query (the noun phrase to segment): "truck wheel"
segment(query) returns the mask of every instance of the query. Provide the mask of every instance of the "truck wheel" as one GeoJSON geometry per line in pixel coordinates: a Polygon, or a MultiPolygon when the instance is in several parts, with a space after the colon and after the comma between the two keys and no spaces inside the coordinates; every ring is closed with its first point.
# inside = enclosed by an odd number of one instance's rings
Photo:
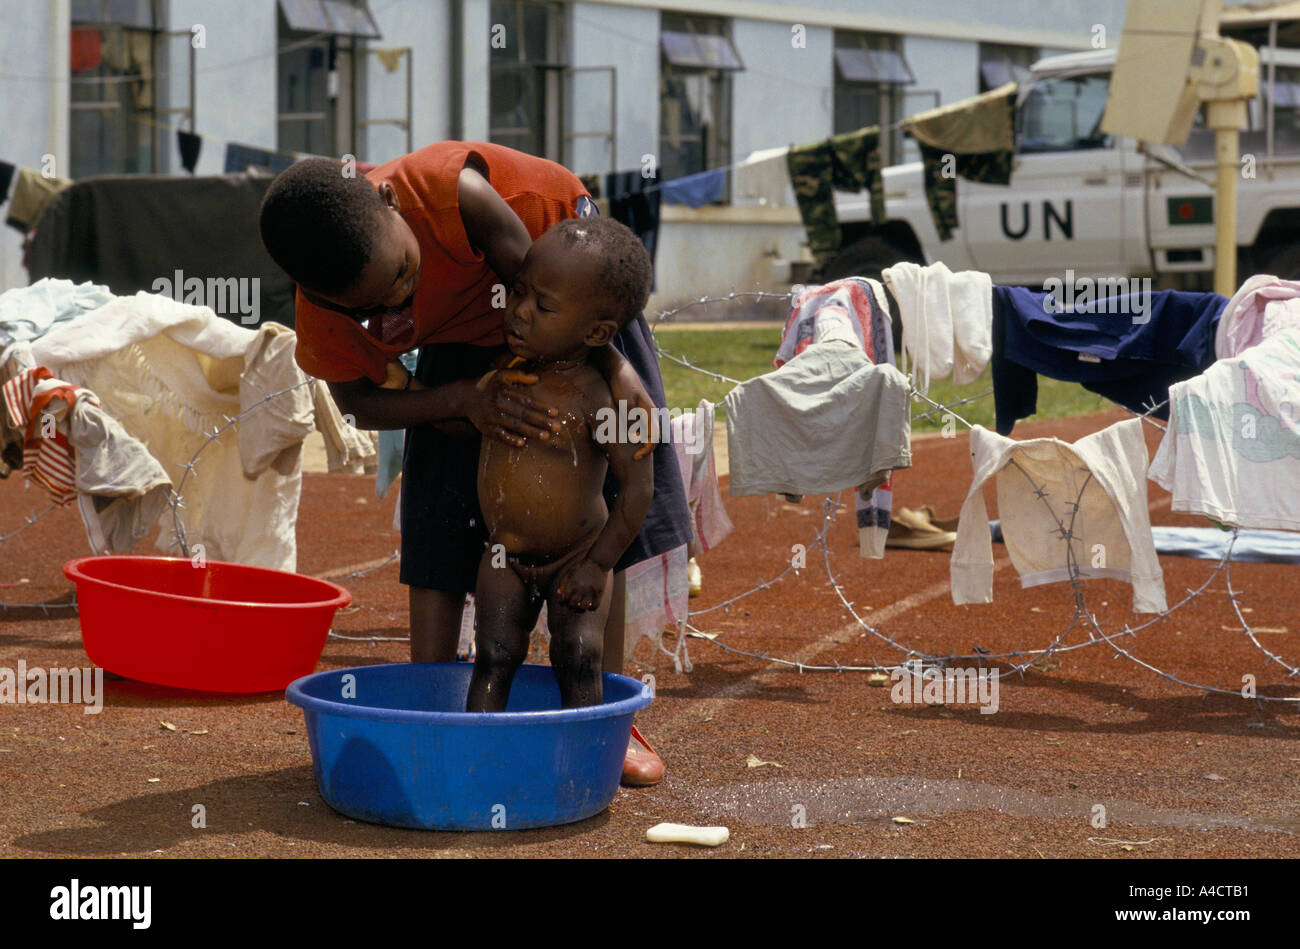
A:
{"type": "Polygon", "coordinates": [[[1261,255],[1259,273],[1271,274],[1287,280],[1300,280],[1300,244],[1291,244],[1278,247],[1261,255]]]}
{"type": "Polygon", "coordinates": [[[911,259],[910,255],[885,239],[877,236],[868,236],[842,248],[822,264],[814,274],[816,280],[826,282],[851,276],[880,279],[881,272],[896,263],[911,259]]]}

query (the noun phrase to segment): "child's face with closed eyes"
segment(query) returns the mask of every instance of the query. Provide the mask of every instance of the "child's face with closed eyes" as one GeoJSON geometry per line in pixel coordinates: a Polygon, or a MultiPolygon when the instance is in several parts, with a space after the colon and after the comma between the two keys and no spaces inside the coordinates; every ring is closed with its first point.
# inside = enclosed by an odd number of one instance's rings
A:
{"type": "Polygon", "coordinates": [[[567,245],[564,239],[548,232],[531,245],[508,299],[504,323],[507,345],[516,356],[543,361],[584,360],[590,348],[606,345],[618,329],[613,303],[601,289],[598,258],[590,251],[567,245]]]}

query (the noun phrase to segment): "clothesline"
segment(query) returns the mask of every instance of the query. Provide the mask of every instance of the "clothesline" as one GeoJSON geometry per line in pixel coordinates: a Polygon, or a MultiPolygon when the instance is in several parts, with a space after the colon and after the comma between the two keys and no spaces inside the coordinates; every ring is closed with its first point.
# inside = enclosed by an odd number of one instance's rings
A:
{"type": "MultiPolygon", "coordinates": [[[[1122,631],[1108,634],[1097,625],[1094,617],[1084,608],[1083,593],[1077,574],[1078,565],[1071,560],[1071,580],[1076,598],[1076,613],[1066,631],[1055,637],[1045,649],[1018,650],[995,654],[986,650],[960,655],[937,656],[898,642],[895,636],[888,636],[866,623],[856,611],[830,566],[830,553],[824,541],[838,506],[838,496],[827,499],[822,528],[808,547],[822,546],[823,561],[833,588],[844,607],[863,629],[909,658],[918,657],[928,663],[940,665],[960,661],[982,662],[1013,658],[1025,661],[1013,664],[1012,670],[1023,674],[1037,661],[1049,656],[1104,643],[1114,648],[1116,653],[1175,684],[1211,693],[1240,696],[1241,690],[1194,683],[1167,672],[1136,656],[1116,640],[1131,637],[1140,631],[1162,620],[1206,591],[1221,570],[1226,578],[1230,565],[1231,541],[1211,576],[1196,590],[1188,590],[1185,597],[1164,612],[1143,624],[1133,627],[1126,624],[1122,631]],[[1069,644],[1065,639],[1082,619],[1095,634],[1083,641],[1069,644]]],[[[729,645],[716,637],[707,637],[720,648],[762,660],[786,664],[802,671],[826,670],[831,671],[889,671],[896,666],[875,662],[873,666],[813,665],[745,651],[729,645]]],[[[1234,589],[1228,580],[1228,593],[1239,621],[1251,642],[1272,662],[1278,662],[1292,678],[1299,671],[1263,646],[1245,620],[1238,601],[1241,592],[1234,589]]],[[[792,565],[787,563],[780,574],[724,602],[694,613],[697,617],[719,608],[725,612],[739,600],[768,589],[789,574],[792,565]]],[[[940,410],[950,411],[957,403],[946,405],[918,392],[919,398],[940,410]]],[[[45,610],[74,604],[0,604],[9,607],[30,606],[45,610]]],[[[1296,702],[1297,698],[1282,696],[1256,696],[1257,701],[1296,702]]],[[[360,576],[393,562],[396,558],[390,556],[384,563],[354,575],[360,576]]],[[[703,298],[683,305],[670,313],[675,313],[686,307],[711,302],[703,298]]],[[[337,638],[372,640],[378,637],[346,637],[334,633],[337,638]]],[[[285,393],[273,393],[263,399],[260,405],[285,393]]],[[[215,441],[215,432],[208,435],[203,448],[215,441]]],[[[733,299],[745,293],[734,293],[723,299],[733,299]]],[[[969,425],[958,413],[952,412],[954,417],[969,425]]],[[[11,537],[31,524],[27,524],[7,536],[11,537]]],[[[401,637],[383,637],[395,641],[401,637]]]]}
{"type": "MultiPolygon", "coordinates": [[[[639,193],[647,193],[662,189],[663,185],[689,178],[697,178],[720,172],[730,173],[751,163],[748,157],[723,165],[715,166],[655,185],[647,185],[639,193]]],[[[910,118],[889,123],[883,126],[865,126],[855,132],[876,128],[880,134],[902,128],[911,122],[910,118]]],[[[579,176],[584,178],[601,177],[607,174],[616,174],[620,172],[607,172],[586,174],[579,176]]],[[[767,149],[755,149],[754,152],[770,150],[780,148],[794,148],[799,147],[792,143],[787,146],[771,146],[767,149]]],[[[779,156],[773,155],[769,160],[774,160],[779,156]]],[[[841,133],[847,135],[851,133],[841,133]]]]}

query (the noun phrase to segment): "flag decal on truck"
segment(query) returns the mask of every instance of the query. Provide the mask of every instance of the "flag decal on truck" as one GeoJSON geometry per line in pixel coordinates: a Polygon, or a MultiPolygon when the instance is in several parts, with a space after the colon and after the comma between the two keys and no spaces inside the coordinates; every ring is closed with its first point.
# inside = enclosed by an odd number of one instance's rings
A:
{"type": "Polygon", "coordinates": [[[1209,224],[1213,222],[1212,196],[1196,196],[1194,197],[1171,197],[1167,199],[1168,217],[1168,225],[1201,224],[1209,224]]]}

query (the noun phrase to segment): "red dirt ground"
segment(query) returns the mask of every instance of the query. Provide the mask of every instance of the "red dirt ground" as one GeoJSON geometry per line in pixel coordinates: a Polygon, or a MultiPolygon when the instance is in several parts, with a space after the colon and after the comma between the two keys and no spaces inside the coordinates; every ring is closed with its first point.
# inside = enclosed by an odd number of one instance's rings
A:
{"type": "MultiPolygon", "coordinates": [[[[862,672],[803,672],[727,653],[705,640],[691,639],[692,674],[676,674],[665,656],[652,661],[659,694],[637,723],[668,762],[667,779],[654,789],[621,790],[609,810],[583,823],[545,830],[480,834],[405,831],[352,822],[328,809],[316,791],[301,712],[276,695],[225,698],[110,680],[103,714],[86,715],[76,706],[0,706],[0,787],[19,791],[0,795],[0,856],[744,856],[1092,857],[1289,856],[1300,850],[1300,717],[1295,706],[1208,695],[1171,684],[1101,646],[1058,656],[1043,670],[1001,682],[999,713],[982,716],[975,707],[898,706],[862,672]],[[729,825],[732,840],[716,850],[647,844],[644,830],[665,821],[729,825]],[[195,803],[206,806],[207,828],[190,826],[195,803]],[[1106,827],[1092,826],[1098,803],[1105,808],[1106,827]],[[747,767],[748,755],[775,764],[747,767]]],[[[885,632],[931,653],[1042,647],[1063,629],[1074,608],[1068,584],[1022,590],[999,545],[993,604],[955,608],[947,590],[947,554],[891,550],[883,562],[858,558],[851,513],[841,513],[830,533],[830,553],[851,601],[885,632]]],[[[897,662],[901,656],[862,632],[838,603],[815,550],[806,570],[697,623],[737,648],[819,664],[897,662]]],[[[1137,636],[1133,653],[1183,679],[1239,690],[1244,672],[1257,675],[1261,694],[1300,695],[1236,629],[1221,574],[1203,597],[1137,636]]],[[[376,501],[370,477],[307,475],[298,527],[301,572],[336,576],[393,552],[392,499],[376,501]]],[[[810,543],[820,525],[820,498],[795,506],[773,498],[727,499],[736,534],[704,558],[704,608],[780,573],[794,543],[810,543]]],[[[61,510],[0,546],[0,600],[65,601],[71,588],[59,565],[87,551],[78,515],[61,510]]],[[[1230,573],[1254,625],[1274,631],[1259,638],[1293,664],[1300,659],[1295,566],[1239,563],[1230,573]]],[[[955,515],[971,480],[967,439],[916,440],[913,468],[898,478],[895,503],[955,515]]],[[[0,666],[88,665],[71,610],[0,613],[0,666]]],[[[394,564],[345,583],[356,598],[334,625],[344,635],[405,636],[405,595],[394,564]]],[[[1131,589],[1117,581],[1086,583],[1087,602],[1107,631],[1144,619],[1129,612],[1131,589]]],[[[407,644],[330,641],[320,668],[405,660],[407,644]]],[[[45,501],[15,478],[0,484],[0,534],[11,532],[45,501]]],[[[1051,434],[1070,441],[1125,416],[1112,413],[1018,426],[1017,438],[1051,434]]],[[[1170,603],[1203,582],[1215,566],[1209,561],[1162,557],[1170,603]]],[[[1197,524],[1169,511],[1167,494],[1151,485],[1153,523],[1197,524]]]]}

